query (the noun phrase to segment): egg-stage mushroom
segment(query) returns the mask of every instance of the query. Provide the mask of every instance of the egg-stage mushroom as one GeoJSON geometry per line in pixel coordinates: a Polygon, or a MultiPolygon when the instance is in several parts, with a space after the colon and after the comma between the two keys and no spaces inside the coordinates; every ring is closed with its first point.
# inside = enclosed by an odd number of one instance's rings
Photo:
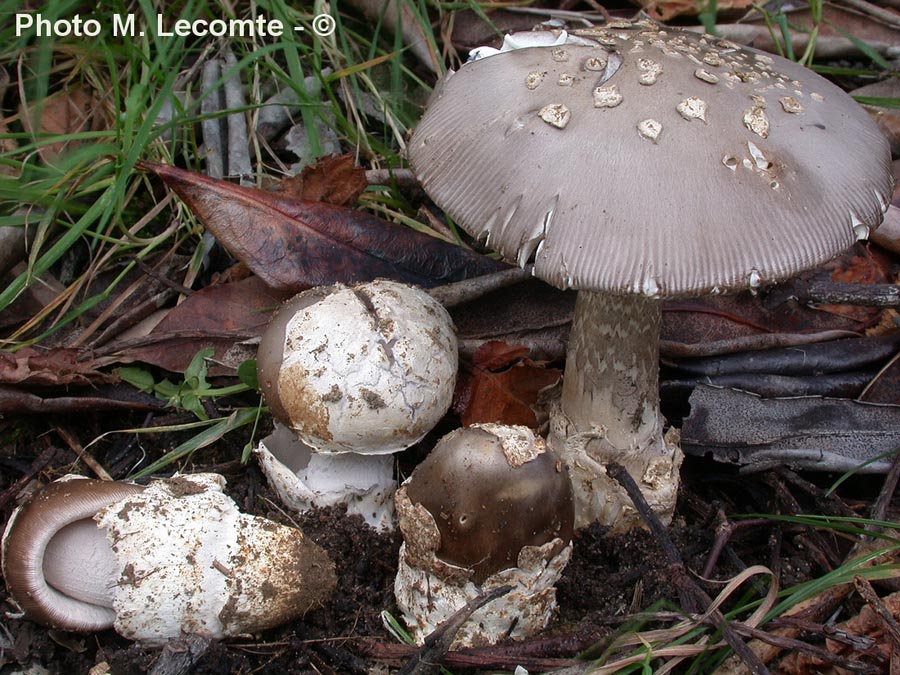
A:
{"type": "Polygon", "coordinates": [[[489,645],[505,637],[525,637],[546,627],[556,608],[554,586],[570,557],[574,510],[571,483],[559,458],[527,427],[481,424],[454,431],[442,438],[395,496],[403,540],[394,593],[410,632],[418,643],[470,600],[489,590],[512,584],[513,590],[476,611],[457,633],[455,646],[489,645]]]}
{"type": "Polygon", "coordinates": [[[258,354],[259,382],[274,418],[291,429],[303,446],[289,439],[268,439],[258,448],[262,468],[286,503],[327,505],[336,502],[335,495],[341,491],[341,475],[348,475],[346,502],[372,525],[383,528],[392,523],[390,496],[395,488],[391,455],[416,443],[438,423],[451,404],[458,364],[457,343],[452,321],[443,306],[420,289],[386,279],[352,286],[316,287],[300,294],[280,308],[262,336],[258,354]],[[360,476],[386,478],[358,487],[360,476]]]}
{"type": "Polygon", "coordinates": [[[325,601],[336,583],[334,568],[326,553],[299,531],[262,518],[241,514],[232,500],[223,493],[224,477],[214,474],[200,474],[155,481],[148,486],[69,477],[48,485],[13,513],[2,539],[2,569],[11,595],[30,618],[60,630],[95,631],[112,627],[123,636],[150,645],[162,645],[186,632],[216,638],[259,631],[299,617],[325,601]]]}

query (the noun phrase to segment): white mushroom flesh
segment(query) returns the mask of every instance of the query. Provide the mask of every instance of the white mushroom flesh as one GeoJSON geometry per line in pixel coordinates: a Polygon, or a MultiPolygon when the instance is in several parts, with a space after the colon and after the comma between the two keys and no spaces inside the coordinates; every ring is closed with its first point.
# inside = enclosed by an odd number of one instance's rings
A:
{"type": "Polygon", "coordinates": [[[305,512],[315,507],[326,507],[341,504],[346,506],[348,514],[359,514],[368,525],[378,530],[387,531],[394,527],[393,494],[398,484],[394,478],[394,461],[391,455],[363,455],[356,453],[323,454],[314,452],[288,429],[277,423],[275,431],[259,443],[256,452],[262,470],[282,504],[297,512],[305,512]]]}

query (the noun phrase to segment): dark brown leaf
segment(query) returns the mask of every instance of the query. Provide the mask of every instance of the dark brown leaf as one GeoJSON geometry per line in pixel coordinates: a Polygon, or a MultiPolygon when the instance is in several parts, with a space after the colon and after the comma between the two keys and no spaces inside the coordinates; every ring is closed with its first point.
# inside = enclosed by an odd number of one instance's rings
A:
{"type": "Polygon", "coordinates": [[[179,305],[172,309],[139,346],[124,349],[115,354],[124,360],[134,360],[152,364],[173,372],[183,372],[197,352],[212,346],[216,351],[209,369],[212,375],[232,374],[240,362],[252,356],[255,348],[240,349],[239,343],[261,334],[273,311],[292,294],[279,291],[275,291],[265,286],[257,276],[239,281],[206,287],[194,293],[179,305]]]}
{"type": "Polygon", "coordinates": [[[780,375],[813,375],[844,372],[876,366],[892,356],[900,349],[900,333],[881,336],[844,339],[790,347],[747,351],[702,358],[687,358],[674,361],[671,366],[685,373],[709,376],[756,373],[776,373],[780,375]]]}
{"type": "MultiPolygon", "coordinates": [[[[765,399],[742,391],[699,385],[690,397],[691,414],[684,422],[681,434],[682,447],[686,453],[701,455],[711,454],[717,460],[762,469],[775,463],[815,470],[844,472],[896,450],[900,441],[900,406],[864,404],[853,400],[810,397],[765,399]]],[[[867,472],[889,470],[892,461],[888,458],[878,460],[862,471],[867,472]]]]}
{"type": "Polygon", "coordinates": [[[362,193],[368,186],[365,170],[356,166],[353,155],[327,156],[304,168],[300,174],[283,180],[277,189],[278,193],[285,197],[308,201],[318,201],[340,206],[354,206],[362,193]]]}
{"type": "Polygon", "coordinates": [[[141,162],[140,167],[161,177],[185,202],[222,244],[273,289],[295,292],[303,287],[341,282],[350,283],[382,277],[429,287],[501,269],[504,265],[446,242],[358,211],[316,202],[306,202],[255,189],[249,189],[163,164],[141,162]]]}

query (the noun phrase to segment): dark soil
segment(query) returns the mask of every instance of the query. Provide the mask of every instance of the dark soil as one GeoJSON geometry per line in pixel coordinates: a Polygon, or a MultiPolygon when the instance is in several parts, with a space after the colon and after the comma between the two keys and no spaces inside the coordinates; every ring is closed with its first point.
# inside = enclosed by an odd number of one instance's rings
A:
{"type": "MultiPolygon", "coordinates": [[[[297,526],[329,552],[339,575],[338,589],[325,607],[308,613],[304,620],[257,635],[210,644],[188,672],[203,674],[239,673],[326,674],[388,673],[401,666],[408,656],[396,658],[396,641],[383,626],[382,611],[397,614],[392,589],[400,537],[379,534],[339,509],[318,510],[301,515],[285,513],[255,465],[242,466],[236,460],[245,441],[238,432],[228,443],[198,453],[185,471],[218,470],[227,476],[229,493],[245,511],[297,526]]],[[[624,616],[645,608],[676,610],[680,603],[671,570],[659,546],[645,530],[617,536],[595,526],[577,534],[572,562],[558,585],[559,618],[547,631],[513,653],[569,660],[620,628],[624,616]]],[[[719,587],[700,578],[725,515],[757,512],[791,513],[803,508],[817,513],[836,508],[864,509],[877,495],[882,481],[877,477],[849,481],[840,487],[847,504],[839,504],[838,497],[825,498],[793,478],[790,472],[776,471],[740,477],[704,460],[688,459],[678,513],[670,531],[690,573],[714,597],[719,587]]],[[[3,595],[4,618],[0,619],[3,673],[112,673],[119,675],[162,672],[178,649],[144,650],[109,631],[94,635],[77,635],[48,630],[16,615],[16,607],[3,595]]],[[[780,571],[783,585],[790,585],[821,574],[839,564],[849,544],[799,526],[782,526],[772,521],[735,524],[734,534],[708,575],[715,579],[726,579],[750,564],[761,563],[780,571]]],[[[5,425],[7,442],[0,455],[4,520],[8,518],[18,496],[34,488],[34,481],[21,484],[20,478],[37,468],[36,480],[47,481],[68,472],[90,473],[41,421],[27,419],[5,425]]],[[[118,466],[137,444],[119,439],[91,446],[97,459],[118,466]]],[[[518,659],[499,650],[486,652],[492,672],[513,671],[518,659]]],[[[104,420],[91,420],[76,434],[86,443],[104,420]]],[[[453,667],[452,672],[486,672],[482,670],[453,667]]],[[[167,448],[167,438],[154,441],[167,448]]],[[[818,477],[827,486],[829,477],[818,477]]]]}

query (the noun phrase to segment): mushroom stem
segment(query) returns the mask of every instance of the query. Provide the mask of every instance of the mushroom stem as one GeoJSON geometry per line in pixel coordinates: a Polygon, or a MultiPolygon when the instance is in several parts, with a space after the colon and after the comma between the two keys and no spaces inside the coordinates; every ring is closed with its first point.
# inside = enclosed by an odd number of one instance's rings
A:
{"type": "Polygon", "coordinates": [[[573,482],[576,506],[576,527],[583,527],[595,521],[625,530],[641,522],[627,495],[606,473],[605,465],[617,462],[625,467],[640,486],[647,500],[664,521],[669,521],[674,509],[681,455],[675,439],[664,437],[659,409],[658,378],[659,335],[661,318],[660,300],[641,296],[629,296],[581,291],[578,296],[567,354],[561,402],[551,417],[550,442],[566,462],[573,482]]]}
{"type": "Polygon", "coordinates": [[[642,296],[622,296],[582,291],[577,296],[572,331],[568,348],[561,406],[573,426],[573,432],[590,432],[602,423],[609,443],[620,448],[644,445],[659,434],[661,426],[659,409],[658,376],[659,337],[661,318],[660,301],[642,296]]]}

